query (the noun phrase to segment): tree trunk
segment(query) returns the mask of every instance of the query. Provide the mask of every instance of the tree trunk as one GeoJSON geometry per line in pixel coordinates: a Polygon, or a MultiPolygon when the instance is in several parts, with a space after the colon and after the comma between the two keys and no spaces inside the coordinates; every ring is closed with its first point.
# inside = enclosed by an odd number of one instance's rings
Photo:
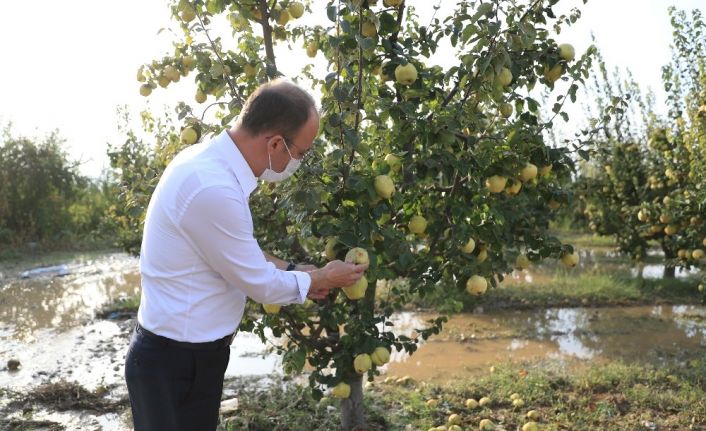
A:
{"type": "Polygon", "coordinates": [[[671,261],[677,257],[677,254],[672,250],[663,242],[662,247],[665,257],[665,266],[663,274],[663,278],[675,278],[675,267],[671,261]]]}
{"type": "Polygon", "coordinates": [[[359,376],[350,382],[349,382],[351,390],[349,398],[343,400],[341,404],[341,423],[343,431],[362,431],[367,429],[364,415],[363,394],[363,376],[359,376]]]}

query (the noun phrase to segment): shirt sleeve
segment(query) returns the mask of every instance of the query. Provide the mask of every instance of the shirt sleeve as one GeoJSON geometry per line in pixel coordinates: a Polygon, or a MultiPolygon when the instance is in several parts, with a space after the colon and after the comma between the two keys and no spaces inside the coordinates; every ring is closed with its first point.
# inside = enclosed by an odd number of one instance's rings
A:
{"type": "Polygon", "coordinates": [[[181,217],[179,224],[186,237],[211,268],[219,274],[230,284],[242,290],[245,295],[260,303],[284,305],[294,303],[304,303],[311,283],[310,275],[304,272],[279,270],[273,263],[268,262],[253,235],[252,221],[245,197],[234,189],[224,186],[215,186],[203,189],[194,196],[181,217]]]}

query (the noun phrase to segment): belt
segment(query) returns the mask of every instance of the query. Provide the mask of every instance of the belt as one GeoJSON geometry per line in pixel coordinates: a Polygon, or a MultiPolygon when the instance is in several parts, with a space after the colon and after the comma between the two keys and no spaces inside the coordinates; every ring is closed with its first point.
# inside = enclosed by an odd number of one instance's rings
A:
{"type": "Polygon", "coordinates": [[[136,324],[135,331],[152,340],[160,343],[166,346],[170,346],[193,350],[218,350],[224,347],[230,346],[235,335],[235,333],[226,336],[215,341],[194,343],[178,341],[156,334],[146,329],[138,322],[136,324]]]}

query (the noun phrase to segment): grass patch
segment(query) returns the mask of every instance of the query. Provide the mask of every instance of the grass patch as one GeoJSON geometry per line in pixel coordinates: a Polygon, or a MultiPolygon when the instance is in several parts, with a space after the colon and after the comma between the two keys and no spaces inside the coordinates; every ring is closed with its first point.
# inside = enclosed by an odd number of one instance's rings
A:
{"type": "MultiPolygon", "coordinates": [[[[706,423],[706,396],[704,383],[706,361],[690,361],[687,366],[669,370],[616,362],[606,365],[594,365],[578,371],[554,370],[544,364],[526,365],[524,369],[517,366],[498,366],[494,373],[444,386],[422,383],[411,386],[400,386],[379,381],[366,389],[366,410],[370,431],[425,430],[446,424],[449,414],[461,415],[461,427],[465,430],[477,429],[481,419],[491,419],[502,430],[518,430],[527,422],[526,413],[530,410],[538,410],[540,430],[645,430],[649,429],[670,430],[698,429],[692,425],[706,423]],[[492,402],[486,407],[466,408],[465,401],[470,398],[477,400],[488,396],[492,402]],[[518,393],[524,404],[521,408],[513,406],[510,395],[518,393]],[[433,407],[426,403],[432,399],[439,403],[433,407]]],[[[292,385],[268,390],[245,390],[238,393],[240,410],[221,426],[220,430],[326,430],[339,429],[340,401],[325,398],[320,403],[313,400],[306,389],[292,385]]]]}
{"type": "Polygon", "coordinates": [[[97,312],[96,317],[103,319],[118,320],[131,318],[135,316],[138,310],[140,303],[140,295],[136,295],[123,298],[120,298],[110,303],[103,307],[97,312]]]}
{"type": "Polygon", "coordinates": [[[91,392],[77,383],[73,382],[60,381],[41,385],[10,403],[9,408],[18,409],[25,411],[31,411],[35,405],[40,405],[49,410],[56,411],[79,410],[87,410],[105,413],[122,411],[128,403],[127,399],[115,401],[106,399],[107,389],[100,387],[91,392]]]}
{"type": "Polygon", "coordinates": [[[0,431],[28,431],[32,430],[53,431],[62,431],[66,429],[64,426],[58,423],[50,421],[23,420],[19,419],[0,419],[0,431]]]}

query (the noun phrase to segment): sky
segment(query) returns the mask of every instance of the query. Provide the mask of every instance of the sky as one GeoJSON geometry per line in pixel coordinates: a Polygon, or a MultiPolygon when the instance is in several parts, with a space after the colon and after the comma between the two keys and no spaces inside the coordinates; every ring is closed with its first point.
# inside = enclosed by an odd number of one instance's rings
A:
{"type": "MultiPolygon", "coordinates": [[[[105,3],[88,0],[57,1],[53,0],[36,0],[31,2],[3,1],[4,22],[0,29],[0,38],[3,42],[3,66],[0,70],[0,126],[12,121],[15,134],[39,138],[56,128],[67,141],[67,149],[73,160],[79,161],[82,174],[97,177],[108,165],[106,151],[109,143],[115,145],[124,142],[118,131],[117,107],[127,105],[134,114],[146,108],[158,109],[193,94],[193,77],[181,80],[174,91],[155,90],[149,99],[140,96],[135,76],[139,66],[170,52],[172,37],[168,32],[158,33],[159,28],[170,26],[170,12],[166,0],[123,0],[119,2],[105,3]]],[[[699,8],[706,14],[706,0],[589,0],[585,6],[581,0],[561,0],[557,6],[561,11],[580,6],[582,18],[556,38],[560,42],[573,43],[578,55],[590,46],[593,35],[609,66],[630,70],[638,83],[655,91],[658,107],[665,101],[661,85],[661,67],[670,61],[671,29],[666,9],[671,5],[688,10],[699,8]]],[[[435,0],[406,0],[415,5],[421,18],[428,17],[435,0]]],[[[289,60],[283,51],[278,57],[282,63],[296,64],[307,57],[295,50],[289,60]]],[[[326,19],[315,16],[304,16],[307,20],[326,19]]],[[[580,106],[570,110],[580,114],[580,106]]]]}

